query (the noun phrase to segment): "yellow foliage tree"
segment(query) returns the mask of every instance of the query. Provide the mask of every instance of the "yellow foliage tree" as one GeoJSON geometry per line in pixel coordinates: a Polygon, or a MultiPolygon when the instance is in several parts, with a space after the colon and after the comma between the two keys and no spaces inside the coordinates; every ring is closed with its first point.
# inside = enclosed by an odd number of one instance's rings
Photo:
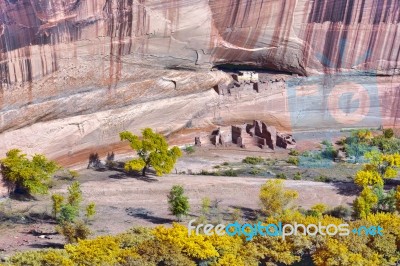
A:
{"type": "Polygon", "coordinates": [[[378,185],[379,186],[383,186],[384,182],[384,179],[390,179],[396,177],[398,171],[397,169],[400,165],[400,154],[397,153],[393,154],[383,154],[379,152],[375,151],[371,151],[364,156],[371,161],[364,165],[363,169],[356,174],[355,181],[356,184],[362,187],[378,185]]]}
{"type": "Polygon", "coordinates": [[[121,252],[120,245],[114,237],[108,236],[104,236],[91,240],[79,240],[76,245],[68,244],[64,247],[71,260],[77,265],[114,265],[120,262],[120,256],[121,252]]]}
{"type": "Polygon", "coordinates": [[[142,139],[128,131],[121,132],[120,137],[122,141],[125,140],[129,141],[132,148],[137,152],[138,158],[128,161],[125,165],[125,169],[128,171],[134,170],[141,171],[144,177],[148,168],[153,167],[159,177],[160,176],[171,172],[177,160],[182,154],[181,150],[175,146],[169,150],[168,143],[162,135],[154,132],[149,128],[145,128],[142,132],[142,139]]]}
{"type": "Polygon", "coordinates": [[[359,197],[357,197],[353,204],[353,207],[356,213],[360,218],[364,218],[368,216],[371,212],[372,208],[378,203],[378,198],[369,187],[364,187],[364,188],[359,197]]]}
{"type": "Polygon", "coordinates": [[[396,208],[399,213],[400,211],[400,186],[397,186],[395,197],[396,197],[396,208]]]}
{"type": "Polygon", "coordinates": [[[208,238],[203,235],[192,235],[189,237],[187,228],[177,223],[174,223],[172,228],[158,227],[154,228],[154,234],[157,240],[167,243],[172,244],[180,249],[191,258],[204,260],[209,258],[218,256],[219,255],[217,251],[208,238]]]}
{"type": "Polygon", "coordinates": [[[292,202],[298,197],[298,191],[285,189],[283,185],[283,181],[278,179],[268,180],[261,188],[259,197],[262,205],[262,209],[265,214],[269,216],[279,214],[289,207],[292,202]]]}

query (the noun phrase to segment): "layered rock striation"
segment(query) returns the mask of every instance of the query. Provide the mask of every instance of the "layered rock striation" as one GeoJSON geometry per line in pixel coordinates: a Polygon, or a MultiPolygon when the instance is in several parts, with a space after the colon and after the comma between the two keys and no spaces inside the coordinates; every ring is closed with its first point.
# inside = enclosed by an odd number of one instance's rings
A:
{"type": "MultiPolygon", "coordinates": [[[[16,146],[34,152],[44,152],[55,157],[100,145],[105,145],[117,142],[117,137],[101,137],[104,131],[132,130],[137,131],[140,127],[152,126],[167,134],[186,126],[189,121],[202,117],[203,121],[200,126],[214,125],[221,122],[220,116],[233,122],[244,122],[267,117],[284,117],[275,120],[289,131],[293,128],[310,129],[311,125],[293,124],[293,114],[299,110],[290,100],[295,97],[292,91],[312,89],[315,75],[330,93],[333,85],[328,82],[330,76],[351,72],[354,78],[343,77],[348,86],[376,87],[376,100],[381,122],[396,126],[397,117],[398,81],[393,76],[399,73],[400,37],[400,2],[390,0],[378,1],[356,0],[284,0],[111,0],[0,0],[0,153],[16,146]],[[212,68],[228,69],[232,66],[286,72],[291,81],[273,94],[258,98],[254,108],[246,109],[249,103],[239,97],[224,106],[224,100],[210,89],[218,84],[230,82],[230,75],[212,68]],[[292,81],[291,73],[309,77],[292,81]],[[279,99],[284,105],[273,105],[269,100],[279,99]],[[365,81],[364,76],[373,77],[373,81],[365,81]],[[119,122],[119,116],[124,116],[124,122],[119,122]]],[[[329,107],[328,95],[336,94],[326,93],[324,109],[310,111],[315,114],[329,107]]]]}

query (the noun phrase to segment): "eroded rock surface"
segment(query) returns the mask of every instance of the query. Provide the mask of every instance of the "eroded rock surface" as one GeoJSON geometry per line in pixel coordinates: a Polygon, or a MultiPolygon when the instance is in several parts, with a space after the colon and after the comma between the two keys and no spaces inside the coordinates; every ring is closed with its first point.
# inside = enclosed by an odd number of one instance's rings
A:
{"type": "MultiPolygon", "coordinates": [[[[320,125],[325,128],[358,124],[365,115],[379,118],[370,120],[366,123],[397,125],[398,82],[396,78],[375,76],[399,74],[400,1],[332,0],[311,1],[305,0],[268,1],[264,0],[97,0],[0,0],[0,154],[12,147],[19,147],[30,152],[43,152],[55,157],[100,145],[116,143],[118,131],[127,129],[136,131],[145,126],[151,126],[164,133],[170,133],[186,126],[189,121],[203,119],[197,126],[251,121],[255,119],[275,121],[275,126],[288,129],[311,129],[327,106],[344,104],[339,101],[331,101],[331,95],[340,95],[340,89],[336,92],[329,82],[330,74],[355,72],[355,78],[342,78],[343,88],[375,87],[373,102],[358,90],[363,113],[356,113],[350,120],[348,113],[338,112],[331,115],[339,125],[327,120],[320,125]],[[210,71],[215,66],[228,67],[233,64],[288,72],[288,82],[273,84],[262,89],[274,88],[274,92],[267,95],[262,93],[247,97],[236,93],[227,102],[210,89],[219,84],[230,84],[230,75],[220,71],[210,71]],[[316,81],[312,76],[322,74],[318,84],[327,87],[322,106],[303,110],[296,107],[297,91],[314,93],[316,81]],[[301,81],[291,78],[290,73],[311,76],[301,81]],[[293,117],[301,117],[308,113],[311,118],[301,124],[293,117]],[[377,79],[364,79],[365,73],[377,79]]],[[[315,98],[306,98],[305,102],[314,107],[315,98]]]]}

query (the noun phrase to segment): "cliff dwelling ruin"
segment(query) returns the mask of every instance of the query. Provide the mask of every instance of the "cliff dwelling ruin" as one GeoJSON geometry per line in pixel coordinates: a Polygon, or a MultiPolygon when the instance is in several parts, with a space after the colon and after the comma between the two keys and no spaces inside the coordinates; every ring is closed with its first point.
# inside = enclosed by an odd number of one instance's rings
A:
{"type": "Polygon", "coordinates": [[[296,146],[296,142],[292,135],[284,133],[278,132],[274,126],[269,126],[264,122],[255,120],[252,124],[233,125],[229,127],[215,129],[210,135],[202,137],[195,137],[195,146],[201,146],[202,144],[218,146],[236,146],[242,148],[258,147],[262,149],[266,149],[275,150],[277,147],[285,149],[294,149],[296,146]]]}

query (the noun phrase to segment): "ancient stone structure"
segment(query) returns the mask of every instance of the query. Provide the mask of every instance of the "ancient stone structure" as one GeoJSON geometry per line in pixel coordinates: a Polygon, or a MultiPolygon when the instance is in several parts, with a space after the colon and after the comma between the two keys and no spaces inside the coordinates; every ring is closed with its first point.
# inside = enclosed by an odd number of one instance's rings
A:
{"type": "Polygon", "coordinates": [[[200,147],[201,145],[201,141],[200,137],[195,137],[195,146],[196,146],[200,147]]]}
{"type": "Polygon", "coordinates": [[[281,133],[277,133],[276,137],[277,135],[276,142],[277,146],[287,149],[292,149],[296,148],[296,142],[293,138],[292,135],[288,134],[281,133]]]}
{"type": "Polygon", "coordinates": [[[216,146],[222,145],[222,146],[226,144],[227,140],[225,134],[224,136],[224,131],[223,133],[219,127],[218,129],[213,131],[210,139],[212,144],[216,146]]]}
{"type": "Polygon", "coordinates": [[[243,132],[245,132],[246,128],[243,126],[232,126],[232,141],[233,143],[239,145],[237,146],[241,146],[243,145],[242,138],[243,132]]]}
{"type": "Polygon", "coordinates": [[[232,75],[235,81],[236,81],[239,83],[258,83],[259,81],[259,76],[257,72],[253,71],[240,71],[236,74],[234,74],[232,75]]]}
{"type": "MultiPolygon", "coordinates": [[[[239,147],[245,148],[251,146],[257,146],[263,149],[267,149],[268,148],[273,150],[277,147],[288,149],[296,148],[296,143],[292,136],[293,135],[278,132],[274,126],[270,126],[263,122],[254,120],[252,124],[235,125],[231,127],[231,142],[239,147]]],[[[215,130],[212,135],[215,136],[221,132],[215,130]]]]}
{"type": "Polygon", "coordinates": [[[252,125],[248,123],[246,130],[249,135],[258,140],[257,141],[259,146],[264,149],[265,148],[269,148],[274,150],[277,144],[276,140],[277,132],[275,127],[273,126],[268,126],[266,123],[259,121],[254,120],[252,125]]]}

